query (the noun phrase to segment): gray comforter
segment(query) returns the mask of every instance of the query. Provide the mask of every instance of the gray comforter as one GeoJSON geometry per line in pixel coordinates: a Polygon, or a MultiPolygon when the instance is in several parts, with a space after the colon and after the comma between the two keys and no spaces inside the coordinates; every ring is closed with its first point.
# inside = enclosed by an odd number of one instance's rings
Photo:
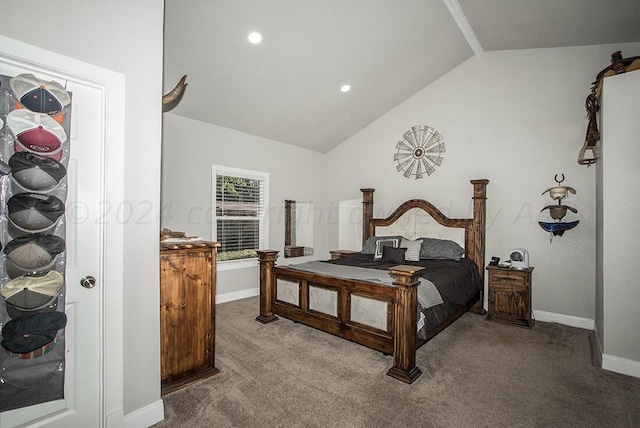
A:
{"type": "MultiPolygon", "coordinates": [[[[422,278],[430,281],[438,290],[443,302],[429,307],[422,307],[419,301],[418,330],[418,337],[425,339],[427,332],[437,327],[450,315],[473,299],[479,292],[483,286],[477,267],[473,261],[464,258],[459,260],[441,259],[426,259],[418,261],[406,261],[402,264],[425,267],[422,278]],[[420,320],[425,321],[423,326],[420,320]]],[[[388,269],[397,263],[385,263],[375,259],[370,255],[359,253],[335,260],[320,262],[332,265],[349,266],[361,268],[368,268],[383,271],[388,279],[388,269]]]]}

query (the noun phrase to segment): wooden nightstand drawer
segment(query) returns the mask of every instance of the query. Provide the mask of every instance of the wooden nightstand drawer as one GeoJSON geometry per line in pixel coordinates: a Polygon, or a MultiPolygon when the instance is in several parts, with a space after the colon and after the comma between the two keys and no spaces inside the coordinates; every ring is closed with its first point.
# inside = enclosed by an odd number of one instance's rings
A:
{"type": "Polygon", "coordinates": [[[493,282],[497,284],[502,283],[507,283],[511,284],[515,283],[520,284],[525,284],[530,273],[526,271],[522,270],[518,270],[510,268],[500,268],[500,270],[489,269],[489,277],[493,282]]]}

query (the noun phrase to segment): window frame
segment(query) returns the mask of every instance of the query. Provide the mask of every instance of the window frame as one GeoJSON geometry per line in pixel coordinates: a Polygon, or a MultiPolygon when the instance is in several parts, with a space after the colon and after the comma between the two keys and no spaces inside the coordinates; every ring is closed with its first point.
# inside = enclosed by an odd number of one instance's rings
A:
{"type": "MultiPolygon", "coordinates": [[[[263,216],[260,222],[260,234],[261,248],[269,248],[269,221],[268,217],[269,211],[269,173],[243,169],[223,166],[214,164],[212,168],[212,236],[214,241],[219,242],[217,236],[217,223],[218,217],[216,208],[217,192],[217,176],[220,175],[243,178],[255,179],[263,181],[263,216]]],[[[217,261],[217,267],[219,271],[238,269],[250,267],[257,267],[257,257],[232,260],[217,261]]],[[[220,216],[221,219],[226,216],[220,216]]]]}

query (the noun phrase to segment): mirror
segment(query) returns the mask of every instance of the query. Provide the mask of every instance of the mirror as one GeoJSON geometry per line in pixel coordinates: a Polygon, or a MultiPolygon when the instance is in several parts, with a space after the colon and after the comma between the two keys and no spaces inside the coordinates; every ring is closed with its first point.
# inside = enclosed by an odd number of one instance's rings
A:
{"type": "Polygon", "coordinates": [[[313,204],[310,202],[285,200],[285,243],[284,254],[286,258],[293,257],[307,256],[313,254],[313,204]]]}

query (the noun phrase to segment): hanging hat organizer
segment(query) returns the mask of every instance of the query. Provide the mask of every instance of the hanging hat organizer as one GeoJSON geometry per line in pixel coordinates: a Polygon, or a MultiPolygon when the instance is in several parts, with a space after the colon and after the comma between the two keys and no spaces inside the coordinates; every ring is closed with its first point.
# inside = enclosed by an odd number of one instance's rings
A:
{"type": "Polygon", "coordinates": [[[57,82],[41,80],[31,74],[22,74],[14,77],[0,75],[0,204],[0,297],[0,325],[1,329],[0,356],[0,412],[64,398],[66,324],[65,303],[66,229],[65,208],[67,193],[67,170],[70,148],[71,95],[57,82]]]}
{"type": "Polygon", "coordinates": [[[550,196],[556,203],[545,206],[541,211],[549,210],[549,214],[554,222],[547,222],[539,221],[539,224],[543,230],[550,232],[550,243],[554,236],[562,236],[565,232],[574,228],[578,225],[579,220],[571,221],[564,221],[568,211],[577,214],[577,209],[562,203],[567,198],[569,194],[576,194],[576,191],[573,187],[561,185],[565,178],[563,173],[559,180],[557,173],[554,178],[558,185],[545,190],[542,195],[548,192],[550,196]]]}

